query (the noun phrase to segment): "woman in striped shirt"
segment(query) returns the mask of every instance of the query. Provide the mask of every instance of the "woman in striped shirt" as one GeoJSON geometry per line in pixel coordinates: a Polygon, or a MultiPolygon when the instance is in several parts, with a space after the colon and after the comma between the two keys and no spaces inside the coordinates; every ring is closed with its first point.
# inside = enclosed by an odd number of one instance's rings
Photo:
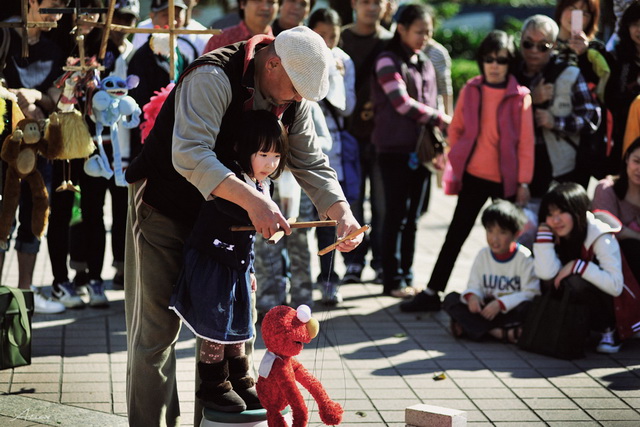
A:
{"type": "Polygon", "coordinates": [[[430,172],[416,161],[414,153],[420,128],[424,124],[445,129],[450,121],[450,117],[437,109],[437,88],[434,68],[422,50],[433,33],[433,19],[426,7],[413,4],[405,7],[398,18],[396,32],[384,51],[376,58],[373,91],[375,118],[372,142],[375,146],[383,182],[385,202],[385,216],[383,224],[383,294],[400,298],[411,297],[414,293],[411,283],[417,223],[424,199],[425,189],[430,181],[430,172]]]}

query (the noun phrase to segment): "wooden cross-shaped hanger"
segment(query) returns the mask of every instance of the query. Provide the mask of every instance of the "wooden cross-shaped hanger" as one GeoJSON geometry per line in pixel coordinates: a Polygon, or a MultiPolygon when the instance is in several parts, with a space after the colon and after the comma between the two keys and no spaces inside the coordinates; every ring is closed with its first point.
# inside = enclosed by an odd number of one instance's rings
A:
{"type": "MultiPolygon", "coordinates": [[[[176,27],[174,22],[175,16],[174,0],[168,0],[169,28],[160,29],[152,28],[147,29],[113,24],[113,14],[115,10],[116,0],[109,0],[109,5],[107,9],[99,8],[80,8],[80,0],[75,0],[77,7],[61,8],[46,8],[40,9],[41,13],[53,14],[68,13],[76,13],[76,26],[81,24],[103,28],[99,58],[104,60],[109,33],[113,30],[129,33],[170,33],[170,53],[175,51],[176,36],[180,34],[219,34],[223,31],[217,29],[191,30],[176,27]],[[107,12],[105,23],[87,21],[82,18],[82,13],[103,13],[107,12]]],[[[22,57],[28,57],[28,51],[27,28],[39,27],[44,28],[55,28],[58,24],[54,22],[27,22],[28,0],[21,0],[21,20],[17,22],[0,23],[0,27],[9,27],[21,29],[22,35],[22,57]]],[[[169,58],[170,64],[170,81],[175,79],[175,56],[171,54],[169,58]]],[[[85,64],[85,59],[81,58],[79,68],[84,71],[89,68],[96,68],[85,64]]],[[[79,44],[81,57],[84,56],[84,48],[79,44]]]]}

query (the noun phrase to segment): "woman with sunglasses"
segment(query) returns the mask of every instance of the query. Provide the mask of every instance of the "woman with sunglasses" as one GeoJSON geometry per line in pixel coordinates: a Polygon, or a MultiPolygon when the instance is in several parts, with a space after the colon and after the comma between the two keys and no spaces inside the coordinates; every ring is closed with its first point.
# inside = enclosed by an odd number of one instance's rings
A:
{"type": "Polygon", "coordinates": [[[441,308],[438,293],[444,291],[461,248],[467,238],[482,207],[488,199],[504,198],[525,206],[529,199],[528,185],[532,180],[534,163],[534,135],[532,105],[529,89],[519,84],[511,72],[515,56],[514,38],[499,30],[494,30],[488,34],[479,46],[477,57],[481,75],[469,80],[460,93],[449,130],[450,149],[448,157],[455,178],[462,183],[456,208],[445,239],[426,290],[420,293],[411,301],[401,304],[400,309],[407,312],[424,311],[436,311],[441,308]]]}
{"type": "MultiPolygon", "coordinates": [[[[566,63],[578,67],[593,95],[594,93],[602,106],[605,100],[605,88],[611,72],[610,65],[612,58],[601,41],[595,39],[600,15],[600,0],[559,0],[556,7],[554,18],[559,27],[559,32],[556,44],[557,54],[556,61],[566,63]]],[[[602,160],[605,156],[606,145],[607,121],[603,113],[602,118],[595,133],[582,136],[580,143],[580,152],[577,159],[576,170],[577,176],[575,181],[587,188],[591,175],[601,180],[606,174],[607,165],[602,160]]]]}
{"type": "MultiPolygon", "coordinates": [[[[640,1],[636,0],[630,4],[620,19],[618,33],[619,41],[613,53],[616,60],[612,66],[612,70],[606,92],[606,99],[613,116],[613,129],[612,136],[614,144],[611,156],[613,161],[619,162],[622,157],[622,149],[629,110],[633,101],[640,93],[640,1]]],[[[619,169],[612,173],[617,174],[619,169]]]]}

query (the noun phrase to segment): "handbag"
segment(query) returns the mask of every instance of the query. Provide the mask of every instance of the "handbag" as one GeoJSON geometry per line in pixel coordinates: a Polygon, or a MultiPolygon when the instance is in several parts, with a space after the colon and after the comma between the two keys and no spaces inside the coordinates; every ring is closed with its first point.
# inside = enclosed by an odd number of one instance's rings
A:
{"type": "MultiPolygon", "coordinates": [[[[524,350],[557,358],[570,360],[584,357],[584,351],[585,343],[589,333],[588,307],[571,299],[571,286],[562,285],[557,291],[552,284],[552,289],[540,296],[536,296],[524,322],[522,334],[518,341],[518,346],[524,350]]],[[[583,280],[577,276],[570,276],[567,280],[583,280]]]]}
{"type": "Polygon", "coordinates": [[[449,195],[458,195],[462,188],[462,182],[455,175],[452,168],[451,163],[447,161],[444,169],[443,176],[443,180],[444,194],[449,195]]]}
{"type": "Polygon", "coordinates": [[[444,153],[444,149],[447,144],[444,136],[440,128],[424,124],[421,127],[417,141],[415,150],[419,162],[424,166],[430,169],[432,168],[432,164],[437,155],[444,153]]]}
{"type": "Polygon", "coordinates": [[[18,289],[0,285],[0,370],[8,369],[31,364],[31,321],[34,309],[34,297],[32,291],[18,289]]]}

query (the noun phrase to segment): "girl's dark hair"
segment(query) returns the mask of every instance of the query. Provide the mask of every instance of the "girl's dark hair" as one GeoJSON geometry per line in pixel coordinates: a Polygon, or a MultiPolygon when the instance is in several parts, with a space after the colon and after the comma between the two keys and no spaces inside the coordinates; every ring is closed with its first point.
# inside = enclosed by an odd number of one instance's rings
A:
{"type": "Polygon", "coordinates": [[[330,8],[319,8],[310,15],[307,26],[312,29],[319,23],[325,23],[334,26],[342,27],[342,21],[338,13],[334,10],[330,8]]]}
{"type": "MultiPolygon", "coordinates": [[[[588,10],[591,15],[591,20],[585,28],[584,31],[588,39],[592,38],[598,29],[598,24],[600,17],[600,0],[583,0],[586,5],[588,10]]],[[[556,6],[554,19],[559,26],[561,26],[561,18],[564,11],[571,6],[578,2],[580,0],[559,0],[556,6]]]]}
{"type": "Polygon", "coordinates": [[[617,59],[622,62],[633,62],[637,56],[637,53],[635,45],[631,38],[629,28],[631,24],[640,20],[640,1],[635,0],[627,7],[620,20],[618,34],[620,40],[616,49],[617,59]]]}
{"type": "MultiPolygon", "coordinates": [[[[430,17],[433,20],[434,13],[432,8],[426,5],[420,4],[409,4],[404,6],[400,12],[396,21],[398,26],[402,25],[406,28],[409,28],[413,23],[415,21],[420,19],[425,20],[430,17]]],[[[397,28],[396,29],[394,35],[387,45],[387,49],[399,55],[404,58],[406,55],[402,46],[401,36],[397,28]]]]}
{"type": "Polygon", "coordinates": [[[586,215],[590,208],[591,202],[586,191],[581,185],[571,182],[567,182],[554,185],[543,197],[541,203],[539,213],[539,221],[544,222],[552,209],[557,209],[561,212],[570,214],[573,221],[573,228],[566,238],[561,239],[560,243],[556,245],[556,251],[563,264],[575,259],[580,258],[583,244],[586,238],[588,224],[586,215]]]}
{"type": "Polygon", "coordinates": [[[513,73],[516,55],[516,49],[514,39],[514,37],[501,30],[493,30],[483,39],[477,51],[476,60],[481,73],[484,78],[484,72],[483,61],[485,57],[492,53],[497,54],[500,50],[505,49],[507,50],[507,56],[509,60],[508,69],[509,74],[513,73]]]}
{"type": "Polygon", "coordinates": [[[615,181],[613,187],[614,191],[616,195],[619,200],[624,200],[628,191],[629,179],[627,172],[627,163],[631,154],[635,151],[640,148],[640,138],[637,138],[627,149],[624,154],[619,177],[615,181]]]}
{"type": "Polygon", "coordinates": [[[483,211],[481,218],[482,225],[486,229],[494,225],[498,225],[502,229],[508,230],[514,234],[516,234],[523,228],[527,221],[526,216],[522,210],[514,204],[505,200],[496,200],[483,211]]]}
{"type": "Polygon", "coordinates": [[[251,110],[243,113],[240,128],[235,146],[235,150],[237,154],[237,161],[245,173],[253,176],[253,170],[251,166],[251,159],[252,155],[260,151],[268,152],[275,151],[281,155],[281,159],[276,171],[270,176],[275,179],[280,175],[286,166],[289,153],[288,135],[280,120],[271,112],[264,110],[251,110]]]}

